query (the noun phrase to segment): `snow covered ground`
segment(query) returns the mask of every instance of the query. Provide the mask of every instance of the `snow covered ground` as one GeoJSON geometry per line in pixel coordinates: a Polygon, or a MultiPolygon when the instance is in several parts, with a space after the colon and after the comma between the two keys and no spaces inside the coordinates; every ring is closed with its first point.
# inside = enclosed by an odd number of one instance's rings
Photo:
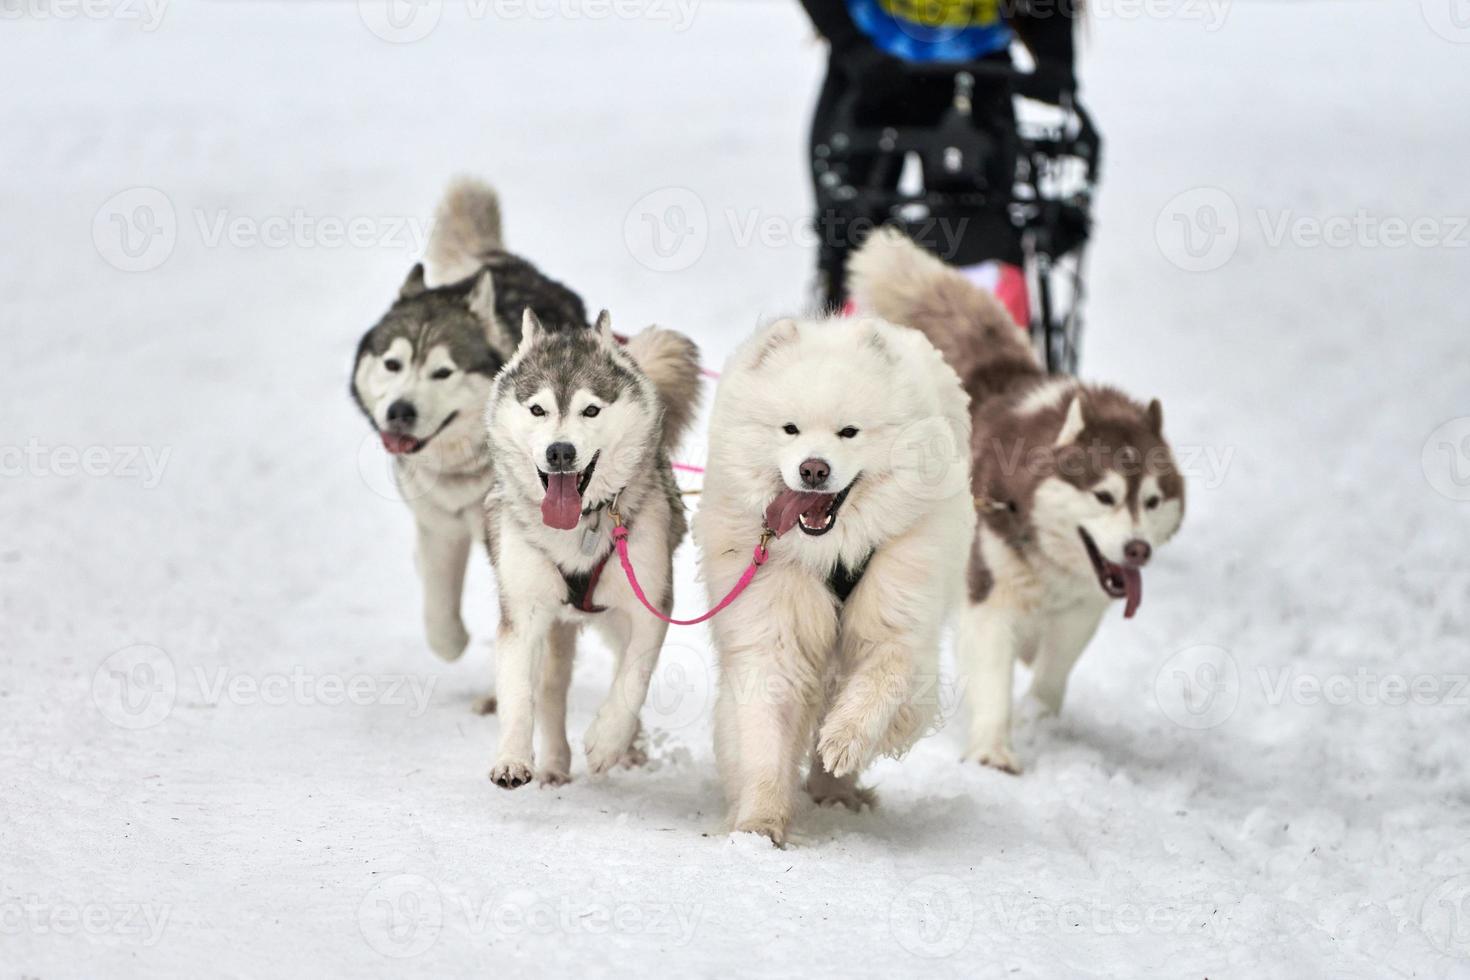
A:
{"type": "MultiPolygon", "coordinates": [[[[396,22],[350,3],[3,0],[0,216],[0,465],[0,975],[39,977],[507,973],[1003,976],[1470,976],[1470,782],[1466,765],[1470,616],[1470,320],[1467,316],[1470,33],[1453,2],[1098,4],[1082,70],[1109,148],[1092,281],[1085,373],[1160,398],[1191,475],[1184,533],[1160,555],[1138,620],[1111,618],[1079,667],[1065,715],[1022,734],[1023,777],[963,766],[953,726],[871,774],[884,800],[876,814],[805,812],[789,850],[724,835],[709,738],[710,650],[702,630],[674,631],[645,721],[654,736],[650,769],[509,794],[486,781],[497,722],[469,711],[492,669],[493,582],[477,560],[469,607],[476,645],[459,665],[433,661],[420,637],[408,515],[387,491],[385,462],[346,395],[350,354],[421,247],[423,222],[447,177],[470,170],[500,184],[511,243],[629,326],[655,320],[692,332],[716,364],[759,318],[803,303],[810,267],[802,143],[822,57],[794,2],[626,0],[616,7],[433,3],[396,22]],[[654,248],[650,224],[683,213],[693,233],[654,248]]],[[[575,676],[573,734],[584,728],[609,676],[604,652],[588,643],[575,676]]],[[[701,607],[686,547],[678,607],[701,607]]]]}

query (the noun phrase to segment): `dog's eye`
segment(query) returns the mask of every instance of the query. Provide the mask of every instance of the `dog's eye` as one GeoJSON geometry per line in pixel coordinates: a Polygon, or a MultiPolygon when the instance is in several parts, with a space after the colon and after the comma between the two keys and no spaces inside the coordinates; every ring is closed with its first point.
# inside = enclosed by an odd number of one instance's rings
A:
{"type": "Polygon", "coordinates": [[[595,405],[588,405],[581,414],[587,418],[596,418],[600,413],[600,408],[595,405]]]}
{"type": "Polygon", "coordinates": [[[1112,507],[1116,502],[1116,498],[1110,492],[1104,491],[1095,492],[1095,497],[1102,505],[1112,507]]]}
{"type": "Polygon", "coordinates": [[[1157,509],[1161,502],[1161,498],[1157,495],[1149,497],[1145,502],[1146,509],[1152,510],[1157,509]]]}
{"type": "Polygon", "coordinates": [[[384,362],[384,366],[389,372],[396,373],[400,371],[402,367],[402,365],[400,361],[396,359],[389,359],[384,362]]]}
{"type": "Polygon", "coordinates": [[[530,413],[535,417],[542,417],[546,415],[546,410],[539,405],[532,405],[530,408],[530,413]]]}
{"type": "Polygon", "coordinates": [[[837,434],[840,438],[847,439],[854,438],[860,431],[855,427],[849,426],[840,430],[837,434]]]}
{"type": "Polygon", "coordinates": [[[795,435],[799,434],[800,430],[794,423],[788,423],[783,426],[783,432],[789,435],[795,435]]]}
{"type": "Polygon", "coordinates": [[[453,370],[447,367],[443,367],[434,371],[430,376],[432,380],[443,380],[448,378],[453,374],[453,370]]]}

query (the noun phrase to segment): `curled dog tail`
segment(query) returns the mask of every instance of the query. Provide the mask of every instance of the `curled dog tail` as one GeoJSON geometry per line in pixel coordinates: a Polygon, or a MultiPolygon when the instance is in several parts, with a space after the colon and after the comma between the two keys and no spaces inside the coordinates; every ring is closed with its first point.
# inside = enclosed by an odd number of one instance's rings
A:
{"type": "Polygon", "coordinates": [[[442,284],[460,281],[477,271],[489,254],[503,249],[500,206],[496,192],[485,182],[469,177],[459,177],[451,182],[436,211],[426,251],[426,262],[432,281],[442,284]]]}
{"type": "Polygon", "coordinates": [[[848,262],[849,286],[859,308],[923,333],[965,383],[973,398],[981,398],[1019,376],[1041,376],[1041,370],[1026,335],[992,294],[975,284],[893,228],[876,229],[848,262]]]}
{"type": "Polygon", "coordinates": [[[678,332],[651,325],[628,340],[626,350],[655,386],[664,409],[663,446],[667,449],[676,448],[689,428],[697,411],[701,394],[700,357],[698,348],[689,338],[678,332]]]}

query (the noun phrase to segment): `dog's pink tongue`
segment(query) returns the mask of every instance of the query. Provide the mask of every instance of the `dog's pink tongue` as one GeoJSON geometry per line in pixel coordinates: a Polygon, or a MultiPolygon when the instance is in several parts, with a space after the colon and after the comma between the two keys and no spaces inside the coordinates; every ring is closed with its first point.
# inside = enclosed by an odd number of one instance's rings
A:
{"type": "Polygon", "coordinates": [[[580,475],[575,472],[549,474],[547,488],[542,505],[543,522],[546,526],[562,530],[574,530],[579,524],[582,507],[582,500],[578,485],[580,475]]]}
{"type": "Polygon", "coordinates": [[[380,433],[383,445],[388,452],[395,455],[411,452],[417,448],[419,442],[414,436],[385,432],[380,433]]]}
{"type": "Polygon", "coordinates": [[[818,526],[825,520],[833,495],[789,490],[780,493],[765,511],[765,527],[779,538],[796,525],[800,515],[806,514],[809,526],[818,526]]]}
{"type": "Polygon", "coordinates": [[[1124,580],[1126,595],[1124,614],[1125,618],[1132,618],[1141,604],[1142,596],[1142,579],[1140,569],[1128,566],[1122,566],[1121,570],[1124,580]]]}

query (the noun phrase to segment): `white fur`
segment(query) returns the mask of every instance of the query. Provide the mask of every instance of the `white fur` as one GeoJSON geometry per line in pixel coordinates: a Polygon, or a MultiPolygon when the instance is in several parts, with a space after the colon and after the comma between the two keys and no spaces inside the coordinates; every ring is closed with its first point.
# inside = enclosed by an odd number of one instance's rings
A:
{"type": "Polygon", "coordinates": [[[932,717],[940,631],[954,603],[975,522],[968,488],[970,427],[965,394],[937,351],[918,334],[875,319],[840,319],[821,321],[780,321],[758,332],[733,356],[718,390],[711,421],[711,455],[694,531],[712,603],[727,594],[744,571],[760,535],[764,510],[785,487],[801,487],[794,467],[814,454],[832,465],[832,490],[853,485],[830,533],[815,538],[795,528],[770,545],[770,556],[747,592],[711,623],[720,662],[720,691],[716,709],[716,752],[735,830],[758,832],[783,845],[794,813],[801,763],[812,751],[808,790],[817,800],[859,807],[873,798],[856,780],[877,755],[900,755],[925,731],[932,717]],[[837,560],[852,566],[872,552],[867,571],[846,603],[839,606],[825,582],[837,560]],[[852,439],[836,435],[849,425],[860,430],[852,439]],[[782,431],[789,422],[800,428],[797,436],[782,431]]]}

